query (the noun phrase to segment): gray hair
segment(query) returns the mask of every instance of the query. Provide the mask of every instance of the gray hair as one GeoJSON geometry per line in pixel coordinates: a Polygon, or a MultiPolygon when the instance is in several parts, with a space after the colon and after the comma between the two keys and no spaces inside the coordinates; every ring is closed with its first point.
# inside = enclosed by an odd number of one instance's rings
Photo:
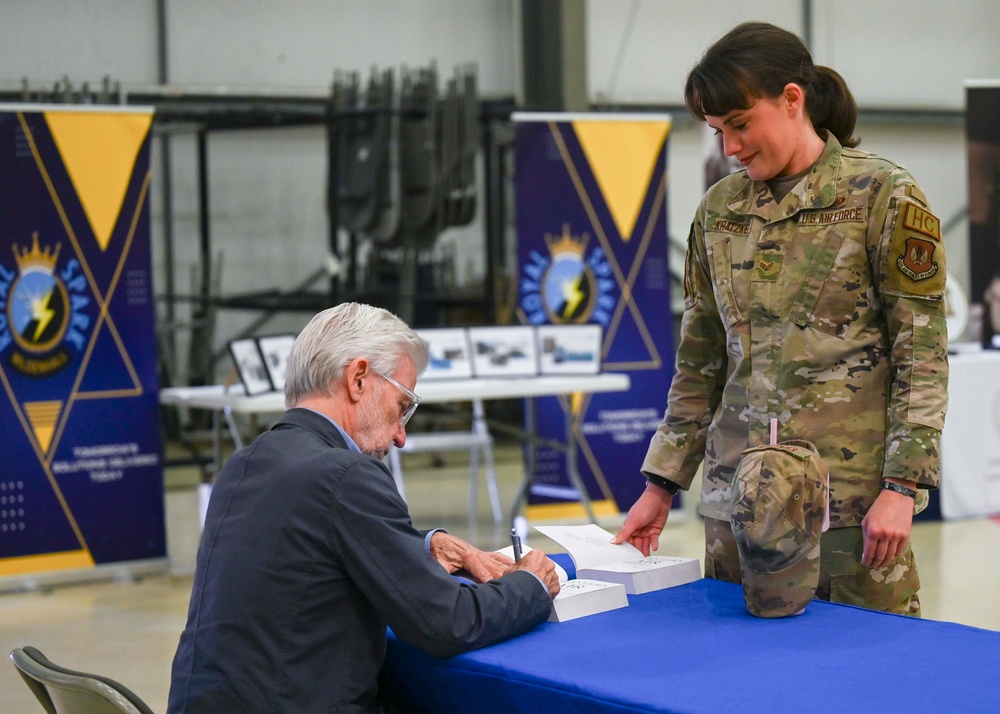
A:
{"type": "Polygon", "coordinates": [[[418,376],[425,370],[429,360],[427,344],[403,321],[385,309],[358,303],[344,303],[318,313],[296,338],[288,362],[285,387],[285,406],[289,409],[308,396],[329,395],[333,384],[342,377],[345,369],[355,359],[363,357],[368,359],[375,370],[392,376],[404,354],[411,358],[418,376]]]}

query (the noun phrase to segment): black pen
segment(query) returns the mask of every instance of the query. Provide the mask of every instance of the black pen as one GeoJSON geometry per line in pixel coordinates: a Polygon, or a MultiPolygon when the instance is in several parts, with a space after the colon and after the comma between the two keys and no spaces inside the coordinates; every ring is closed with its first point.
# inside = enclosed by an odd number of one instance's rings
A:
{"type": "Polygon", "coordinates": [[[516,528],[511,528],[511,539],[513,551],[513,555],[516,563],[520,563],[522,555],[521,541],[517,533],[516,528]]]}

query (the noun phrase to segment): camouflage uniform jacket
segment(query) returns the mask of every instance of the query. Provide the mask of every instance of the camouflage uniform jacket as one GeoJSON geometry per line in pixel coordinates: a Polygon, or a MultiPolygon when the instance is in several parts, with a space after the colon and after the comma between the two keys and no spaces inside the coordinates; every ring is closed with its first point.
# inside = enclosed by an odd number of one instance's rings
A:
{"type": "MultiPolygon", "coordinates": [[[[700,514],[727,521],[731,481],[743,449],[769,443],[770,419],[778,419],[778,440],[805,439],[814,442],[831,473],[831,527],[857,526],[879,493],[881,476],[913,480],[927,489],[940,485],[939,441],[947,403],[947,337],[943,303],[946,269],[939,221],[928,211],[924,195],[904,167],[857,150],[845,148],[831,135],[817,164],[778,204],[765,183],[750,180],[745,171],[726,177],[706,193],[691,228],[684,277],[685,306],[675,371],[665,416],[652,439],[642,469],[689,488],[701,459],[705,459],[700,514]]],[[[920,490],[917,507],[926,505],[926,491],[920,490]]]]}

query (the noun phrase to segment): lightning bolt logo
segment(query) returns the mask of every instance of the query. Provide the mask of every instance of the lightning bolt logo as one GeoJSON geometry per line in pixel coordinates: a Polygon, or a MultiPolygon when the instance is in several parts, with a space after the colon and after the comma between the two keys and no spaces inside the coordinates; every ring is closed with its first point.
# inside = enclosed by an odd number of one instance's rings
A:
{"type": "MultiPolygon", "coordinates": [[[[70,305],[65,288],[54,271],[54,260],[59,251],[40,250],[35,242],[33,251],[14,251],[18,261],[20,274],[15,283],[7,288],[11,296],[6,310],[7,334],[25,353],[16,352],[10,362],[17,370],[34,377],[51,372],[50,366],[64,363],[69,357],[60,343],[65,339],[68,323],[67,312],[70,305]],[[35,364],[33,355],[47,354],[42,363],[35,364]]],[[[87,304],[86,298],[80,298],[81,307],[87,304]]]]}
{"type": "Polygon", "coordinates": [[[574,279],[565,280],[562,285],[562,291],[565,302],[565,306],[561,316],[566,317],[573,315],[576,309],[585,297],[584,293],[579,288],[585,274],[581,273],[574,279]]]}
{"type": "Polygon", "coordinates": [[[32,316],[37,322],[33,338],[33,342],[38,342],[45,329],[54,317],[56,313],[49,306],[54,289],[50,289],[41,296],[35,296],[30,299],[32,316]]]}

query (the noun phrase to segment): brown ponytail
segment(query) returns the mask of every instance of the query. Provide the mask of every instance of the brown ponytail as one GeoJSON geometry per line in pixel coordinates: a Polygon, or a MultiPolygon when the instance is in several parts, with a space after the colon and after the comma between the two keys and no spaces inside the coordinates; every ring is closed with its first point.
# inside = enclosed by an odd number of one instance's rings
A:
{"type": "Polygon", "coordinates": [[[857,115],[857,106],[853,96],[842,76],[831,68],[823,66],[814,66],[815,77],[810,86],[806,88],[806,106],[814,127],[825,129],[834,134],[843,146],[852,147],[857,146],[860,140],[853,136],[857,115]]]}
{"type": "Polygon", "coordinates": [[[829,131],[845,146],[854,147],[860,142],[853,135],[857,117],[857,105],[843,78],[835,71],[827,67],[815,65],[809,52],[800,39],[792,33],[769,23],[747,22],[735,27],[706,50],[701,60],[689,73],[685,87],[685,101],[692,114],[702,122],[706,115],[723,116],[734,110],[749,108],[756,99],[779,97],[788,83],[798,84],[806,93],[806,108],[815,129],[829,131]]]}

